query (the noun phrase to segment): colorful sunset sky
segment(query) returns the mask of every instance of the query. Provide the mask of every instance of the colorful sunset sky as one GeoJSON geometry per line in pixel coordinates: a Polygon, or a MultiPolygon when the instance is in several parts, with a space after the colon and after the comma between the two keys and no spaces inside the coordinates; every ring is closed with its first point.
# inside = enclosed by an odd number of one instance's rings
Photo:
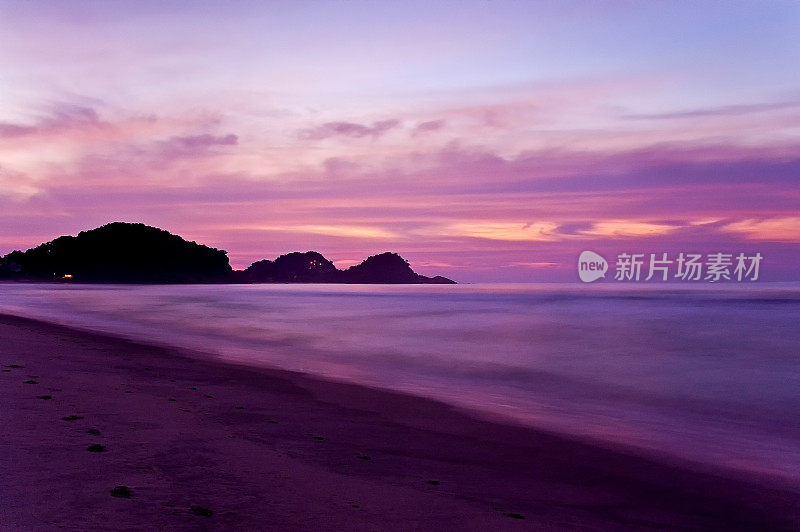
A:
{"type": "Polygon", "coordinates": [[[574,281],[576,256],[585,248],[609,255],[624,252],[761,252],[763,280],[800,280],[800,3],[785,1],[624,1],[182,2],[13,2],[0,0],[0,255],[113,221],[143,222],[228,251],[234,268],[290,251],[318,250],[343,268],[382,251],[397,251],[424,275],[442,274],[463,281],[574,281]]]}

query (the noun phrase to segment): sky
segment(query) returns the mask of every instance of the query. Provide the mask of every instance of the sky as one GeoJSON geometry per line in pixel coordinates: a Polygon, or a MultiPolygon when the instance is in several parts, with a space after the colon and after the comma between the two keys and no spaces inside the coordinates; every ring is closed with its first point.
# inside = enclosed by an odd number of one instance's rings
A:
{"type": "Polygon", "coordinates": [[[785,1],[407,1],[271,2],[237,1],[36,2],[0,0],[0,255],[114,221],[142,222],[227,251],[235,269],[291,251],[317,250],[343,268],[381,251],[397,251],[421,274],[447,276],[462,282],[575,281],[577,254],[588,249],[612,258],[619,253],[762,253],[762,280],[800,280],[800,3],[785,1]]]}

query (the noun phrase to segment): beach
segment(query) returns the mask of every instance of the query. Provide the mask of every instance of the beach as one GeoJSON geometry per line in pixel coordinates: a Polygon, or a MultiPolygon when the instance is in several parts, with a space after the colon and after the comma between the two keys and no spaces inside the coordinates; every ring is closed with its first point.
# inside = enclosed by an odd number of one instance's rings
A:
{"type": "Polygon", "coordinates": [[[793,529],[799,524],[798,493],[788,488],[636,455],[522,427],[490,422],[436,401],[350,384],[329,382],[298,373],[243,366],[184,351],[146,345],[3,314],[0,318],[0,379],[3,473],[0,489],[0,525],[8,530],[93,529],[347,529],[351,530],[504,529],[793,529]]]}

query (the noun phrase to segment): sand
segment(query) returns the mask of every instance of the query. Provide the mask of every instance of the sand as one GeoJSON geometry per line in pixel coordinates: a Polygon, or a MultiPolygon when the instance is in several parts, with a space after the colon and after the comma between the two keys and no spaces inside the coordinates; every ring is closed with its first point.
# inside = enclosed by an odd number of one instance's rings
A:
{"type": "Polygon", "coordinates": [[[176,529],[225,530],[397,530],[578,529],[589,530],[660,529],[797,529],[800,525],[800,499],[794,490],[758,479],[746,479],[654,459],[525,428],[490,422],[434,401],[346,384],[332,383],[294,373],[237,366],[197,354],[188,354],[9,316],[0,316],[0,463],[0,526],[3,530],[176,529]]]}

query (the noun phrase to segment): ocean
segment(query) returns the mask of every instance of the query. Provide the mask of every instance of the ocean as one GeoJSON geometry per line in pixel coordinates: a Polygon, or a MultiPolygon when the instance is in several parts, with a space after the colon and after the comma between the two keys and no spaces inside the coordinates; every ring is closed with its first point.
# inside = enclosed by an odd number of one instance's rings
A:
{"type": "Polygon", "coordinates": [[[19,284],[0,284],[0,311],[143,341],[204,351],[239,363],[301,371],[323,377],[416,394],[530,426],[704,464],[772,476],[800,485],[800,284],[701,285],[541,284],[471,285],[164,285],[160,286],[19,284]]]}

